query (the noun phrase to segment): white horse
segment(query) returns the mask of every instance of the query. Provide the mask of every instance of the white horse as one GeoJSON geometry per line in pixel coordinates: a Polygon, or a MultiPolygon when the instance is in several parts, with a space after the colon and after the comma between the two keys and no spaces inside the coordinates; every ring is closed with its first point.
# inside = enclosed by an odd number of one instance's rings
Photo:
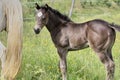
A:
{"type": "Polygon", "coordinates": [[[21,55],[22,49],[22,31],[23,23],[22,12],[22,8],[21,4],[19,0],[0,0],[0,32],[4,30],[8,33],[7,41],[7,45],[6,49],[2,43],[0,43],[0,58],[2,63],[1,78],[0,80],[14,80],[14,79],[18,72],[21,64],[21,60],[22,54],[21,55]]]}

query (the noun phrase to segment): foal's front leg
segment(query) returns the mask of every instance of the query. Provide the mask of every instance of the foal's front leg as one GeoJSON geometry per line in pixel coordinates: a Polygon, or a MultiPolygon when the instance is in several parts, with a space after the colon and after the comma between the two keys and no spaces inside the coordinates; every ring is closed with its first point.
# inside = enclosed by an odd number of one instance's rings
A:
{"type": "Polygon", "coordinates": [[[58,48],[58,52],[60,59],[60,65],[59,65],[61,73],[62,73],[62,80],[67,80],[67,66],[66,59],[67,53],[68,51],[66,49],[58,48]]]}

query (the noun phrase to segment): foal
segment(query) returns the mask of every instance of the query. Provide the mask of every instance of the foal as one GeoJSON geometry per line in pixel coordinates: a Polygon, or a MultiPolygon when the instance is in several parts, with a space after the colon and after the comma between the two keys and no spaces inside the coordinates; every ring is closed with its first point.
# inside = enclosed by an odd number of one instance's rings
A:
{"type": "Polygon", "coordinates": [[[106,67],[107,75],[106,80],[112,80],[114,79],[114,75],[115,65],[113,59],[111,50],[113,45],[115,41],[116,34],[115,29],[119,31],[120,31],[120,27],[116,25],[108,23],[108,22],[98,19],[93,20],[83,23],[75,23],[72,21],[66,16],[62,14],[58,11],[52,8],[46,4],[47,5],[41,6],[39,6],[36,2],[36,7],[37,11],[36,16],[36,24],[34,28],[35,33],[38,34],[45,25],[46,27],[50,33],[52,40],[56,47],[60,58],[60,68],[62,75],[62,80],[67,80],[67,74],[66,76],[67,69],[66,58],[68,51],[71,51],[78,50],[86,48],[90,46],[97,54],[101,61],[105,66],[106,67]]]}

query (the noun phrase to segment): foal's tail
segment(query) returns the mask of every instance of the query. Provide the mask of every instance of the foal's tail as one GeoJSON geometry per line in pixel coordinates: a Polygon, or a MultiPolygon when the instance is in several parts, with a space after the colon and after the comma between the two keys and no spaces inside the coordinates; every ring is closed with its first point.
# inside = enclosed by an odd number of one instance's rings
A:
{"type": "Polygon", "coordinates": [[[116,30],[120,32],[120,25],[119,25],[112,23],[110,24],[109,25],[109,26],[116,30]]]}

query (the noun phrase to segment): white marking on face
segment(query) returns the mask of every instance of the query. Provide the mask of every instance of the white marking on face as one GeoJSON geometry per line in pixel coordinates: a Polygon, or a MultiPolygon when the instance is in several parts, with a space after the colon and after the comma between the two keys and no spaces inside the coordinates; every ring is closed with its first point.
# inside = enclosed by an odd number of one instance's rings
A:
{"type": "Polygon", "coordinates": [[[40,12],[36,15],[39,17],[41,17],[43,15],[42,12],[40,12]]]}

